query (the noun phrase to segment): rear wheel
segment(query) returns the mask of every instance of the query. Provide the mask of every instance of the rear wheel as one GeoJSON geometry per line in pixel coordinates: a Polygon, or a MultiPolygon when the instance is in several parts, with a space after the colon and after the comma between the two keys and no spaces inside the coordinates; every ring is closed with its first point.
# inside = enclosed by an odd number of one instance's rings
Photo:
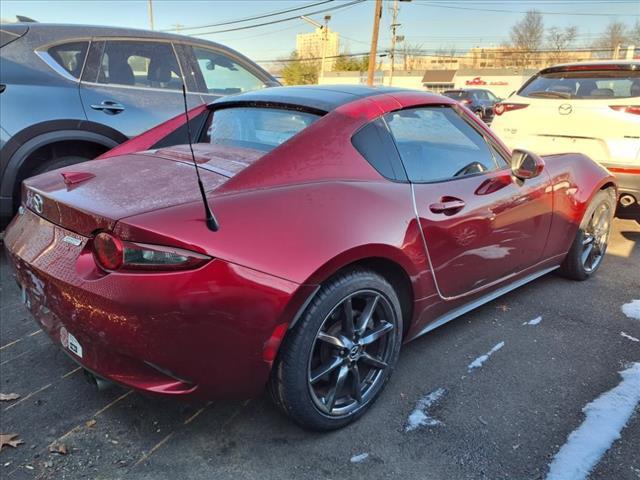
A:
{"type": "Polygon", "coordinates": [[[612,221],[615,210],[615,193],[613,189],[607,189],[597,193],[588,208],[572,245],[561,267],[560,271],[565,277],[577,280],[584,280],[593,275],[600,265],[604,257],[608,243],[612,221]]]}
{"type": "Polygon", "coordinates": [[[270,380],[270,391],[275,402],[286,414],[303,427],[318,430],[329,430],[343,427],[360,417],[373,403],[387,382],[397,361],[402,335],[402,322],[400,305],[397,294],[386,280],[375,273],[363,270],[356,270],[336,277],[322,288],[297,325],[284,341],[270,380]]]}

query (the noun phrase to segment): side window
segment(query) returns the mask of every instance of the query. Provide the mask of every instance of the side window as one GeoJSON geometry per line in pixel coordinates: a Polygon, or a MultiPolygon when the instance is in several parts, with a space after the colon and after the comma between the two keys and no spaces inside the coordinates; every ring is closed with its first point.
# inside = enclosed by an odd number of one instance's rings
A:
{"type": "Polygon", "coordinates": [[[356,150],[383,176],[391,180],[402,181],[406,181],[407,177],[392,138],[383,120],[379,118],[366,125],[354,134],[351,141],[356,150]]]}
{"type": "Polygon", "coordinates": [[[203,93],[223,95],[239,93],[251,90],[259,89],[265,87],[264,82],[248,71],[243,67],[220,52],[203,48],[193,47],[193,51],[199,68],[199,72],[202,78],[204,84],[203,93]]]}
{"type": "Polygon", "coordinates": [[[83,67],[88,47],[88,42],[82,41],[53,46],[46,51],[56,63],[75,78],[79,78],[83,67]]]}
{"type": "Polygon", "coordinates": [[[181,90],[182,81],[180,69],[171,44],[158,42],[118,41],[106,41],[98,65],[97,77],[94,81],[98,83],[175,90],[181,90]]]}
{"type": "Polygon", "coordinates": [[[430,182],[446,180],[498,169],[508,165],[486,141],[484,137],[451,107],[427,107],[403,110],[386,114],[385,119],[392,133],[410,182],[430,182]]]}

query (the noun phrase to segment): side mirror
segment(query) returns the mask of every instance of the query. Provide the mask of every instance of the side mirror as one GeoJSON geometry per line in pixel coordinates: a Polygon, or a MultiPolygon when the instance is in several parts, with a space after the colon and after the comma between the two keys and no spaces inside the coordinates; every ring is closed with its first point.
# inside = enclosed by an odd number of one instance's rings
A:
{"type": "Polygon", "coordinates": [[[544,162],[541,157],[534,153],[523,149],[517,149],[512,152],[511,161],[511,166],[512,174],[517,178],[523,181],[529,179],[534,178],[541,174],[544,168],[544,162]]]}

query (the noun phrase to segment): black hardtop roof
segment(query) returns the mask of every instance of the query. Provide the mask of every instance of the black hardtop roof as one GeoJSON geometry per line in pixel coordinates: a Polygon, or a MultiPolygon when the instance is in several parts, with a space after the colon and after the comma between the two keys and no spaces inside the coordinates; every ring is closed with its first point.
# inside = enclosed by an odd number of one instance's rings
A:
{"type": "Polygon", "coordinates": [[[278,104],[299,106],[313,111],[324,112],[329,112],[343,105],[362,98],[381,94],[408,91],[407,89],[388,87],[373,87],[358,85],[311,85],[309,86],[275,87],[252,91],[236,95],[226,96],[214,101],[209,107],[213,109],[220,107],[238,104],[278,104]]]}

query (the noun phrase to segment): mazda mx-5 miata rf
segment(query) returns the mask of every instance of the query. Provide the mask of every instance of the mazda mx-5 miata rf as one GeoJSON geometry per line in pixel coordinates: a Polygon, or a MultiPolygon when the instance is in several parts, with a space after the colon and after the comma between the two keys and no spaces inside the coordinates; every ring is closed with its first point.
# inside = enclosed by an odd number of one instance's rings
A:
{"type": "Polygon", "coordinates": [[[592,276],[603,260],[616,201],[615,179],[602,167],[579,153],[541,157],[526,151],[510,151],[474,114],[453,100],[420,92],[385,88],[316,86],[272,88],[221,99],[180,116],[114,149],[99,159],[37,176],[23,182],[22,208],[5,233],[5,243],[25,302],[43,329],[79,364],[96,377],[145,392],[185,398],[259,396],[266,386],[283,411],[306,428],[325,430],[342,427],[362,415],[381,392],[396,365],[401,344],[555,269],[578,281],[592,276]],[[186,141],[187,125],[194,134],[193,157],[188,145],[166,146],[186,141]],[[200,173],[205,195],[200,194],[195,173],[200,173]]]}

